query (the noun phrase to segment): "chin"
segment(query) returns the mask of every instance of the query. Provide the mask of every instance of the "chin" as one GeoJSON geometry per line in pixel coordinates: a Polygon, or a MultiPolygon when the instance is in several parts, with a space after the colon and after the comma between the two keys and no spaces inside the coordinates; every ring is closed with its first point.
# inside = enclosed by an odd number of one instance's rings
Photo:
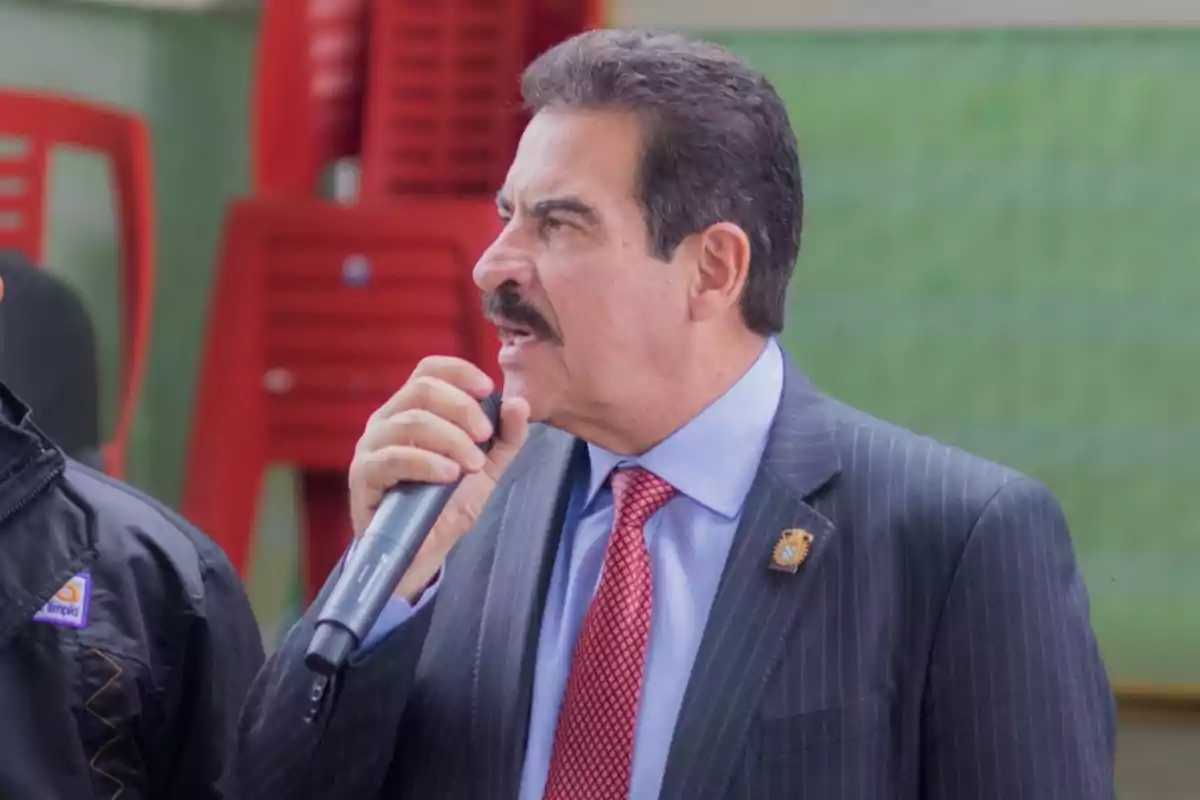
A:
{"type": "Polygon", "coordinates": [[[522,372],[513,372],[505,371],[502,398],[522,397],[530,405],[530,422],[545,422],[549,416],[551,403],[547,402],[547,392],[541,391],[528,379],[528,375],[522,372]]]}
{"type": "Polygon", "coordinates": [[[504,372],[504,389],[499,396],[507,399],[511,397],[522,397],[529,405],[529,422],[541,422],[542,418],[539,414],[545,404],[539,402],[539,392],[534,391],[528,380],[524,379],[524,375],[519,375],[509,372],[504,372]]]}

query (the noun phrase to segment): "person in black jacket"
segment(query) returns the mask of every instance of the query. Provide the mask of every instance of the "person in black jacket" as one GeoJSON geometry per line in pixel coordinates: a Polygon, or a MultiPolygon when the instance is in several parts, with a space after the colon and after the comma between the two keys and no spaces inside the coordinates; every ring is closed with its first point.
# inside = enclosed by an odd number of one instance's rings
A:
{"type": "Polygon", "coordinates": [[[264,658],[259,630],[239,579],[223,552],[200,532],[156,501],[67,457],[38,428],[29,409],[0,382],[0,799],[51,800],[89,797],[126,800],[193,800],[236,797],[226,773],[240,704],[264,658]]]}

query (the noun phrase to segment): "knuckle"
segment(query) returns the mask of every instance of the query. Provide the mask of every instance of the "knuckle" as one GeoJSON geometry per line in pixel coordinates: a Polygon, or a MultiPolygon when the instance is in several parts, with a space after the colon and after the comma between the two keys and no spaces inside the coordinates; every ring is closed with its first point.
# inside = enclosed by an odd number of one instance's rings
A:
{"type": "Polygon", "coordinates": [[[388,422],[390,444],[415,444],[434,423],[435,417],[431,412],[423,408],[409,408],[395,414],[388,422]]]}
{"type": "Polygon", "coordinates": [[[453,419],[458,422],[465,422],[471,410],[471,407],[474,402],[470,396],[460,392],[449,393],[449,395],[446,399],[446,409],[447,413],[453,415],[453,419]]]}
{"type": "Polygon", "coordinates": [[[402,385],[393,391],[386,401],[372,411],[368,418],[368,426],[372,422],[385,418],[394,410],[396,406],[404,401],[406,385],[402,385]]]}
{"type": "Polygon", "coordinates": [[[361,486],[369,486],[373,476],[379,469],[379,450],[374,450],[357,458],[351,469],[351,481],[361,486]]]}
{"type": "Polygon", "coordinates": [[[430,372],[435,371],[442,365],[445,360],[443,356],[437,355],[427,355],[421,358],[414,370],[414,375],[419,374],[426,374],[430,372]]]}
{"type": "Polygon", "coordinates": [[[381,417],[370,420],[356,443],[354,453],[354,460],[356,461],[378,449],[387,429],[388,417],[381,417]]]}
{"type": "Polygon", "coordinates": [[[355,444],[354,455],[352,465],[359,460],[361,456],[371,451],[374,447],[373,443],[378,429],[379,421],[369,423],[355,444]]]}
{"type": "Polygon", "coordinates": [[[387,475],[401,469],[409,461],[407,448],[385,447],[368,454],[364,460],[362,475],[368,485],[374,485],[380,480],[386,479],[387,475]]]}
{"type": "Polygon", "coordinates": [[[423,374],[414,377],[409,383],[410,393],[415,402],[419,404],[427,404],[436,394],[440,385],[440,380],[430,375],[423,374]]]}

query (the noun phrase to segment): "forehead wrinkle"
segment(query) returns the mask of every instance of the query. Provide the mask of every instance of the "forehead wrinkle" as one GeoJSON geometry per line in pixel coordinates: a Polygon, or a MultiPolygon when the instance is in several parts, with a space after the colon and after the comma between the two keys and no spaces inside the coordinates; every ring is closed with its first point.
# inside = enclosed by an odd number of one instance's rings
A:
{"type": "Polygon", "coordinates": [[[571,110],[538,113],[526,128],[508,176],[510,184],[516,179],[546,195],[584,195],[575,179],[582,175],[590,183],[616,190],[626,170],[622,162],[631,157],[630,172],[636,172],[641,149],[640,122],[624,112],[571,110]]]}

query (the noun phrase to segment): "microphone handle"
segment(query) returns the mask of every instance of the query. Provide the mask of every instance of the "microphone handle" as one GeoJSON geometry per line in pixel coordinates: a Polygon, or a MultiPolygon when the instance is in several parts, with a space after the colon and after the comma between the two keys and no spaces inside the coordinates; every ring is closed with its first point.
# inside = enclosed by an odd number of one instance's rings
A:
{"type": "Polygon", "coordinates": [[[456,484],[397,488],[386,493],[363,537],[355,542],[341,577],[322,608],[305,662],[310,669],[324,675],[333,675],[367,634],[389,600],[394,588],[413,562],[427,534],[432,528],[457,486],[456,484]]]}
{"type": "MultiPolygon", "coordinates": [[[[375,623],[399,581],[410,567],[418,552],[458,485],[458,481],[451,484],[401,484],[386,492],[363,537],[351,544],[351,553],[337,582],[321,609],[305,660],[309,669],[325,677],[335,674],[359,645],[375,623]]],[[[482,405],[492,422],[494,429],[498,429],[500,398],[494,394],[484,400],[482,405]]],[[[485,453],[491,448],[492,440],[480,446],[485,453]]]]}

